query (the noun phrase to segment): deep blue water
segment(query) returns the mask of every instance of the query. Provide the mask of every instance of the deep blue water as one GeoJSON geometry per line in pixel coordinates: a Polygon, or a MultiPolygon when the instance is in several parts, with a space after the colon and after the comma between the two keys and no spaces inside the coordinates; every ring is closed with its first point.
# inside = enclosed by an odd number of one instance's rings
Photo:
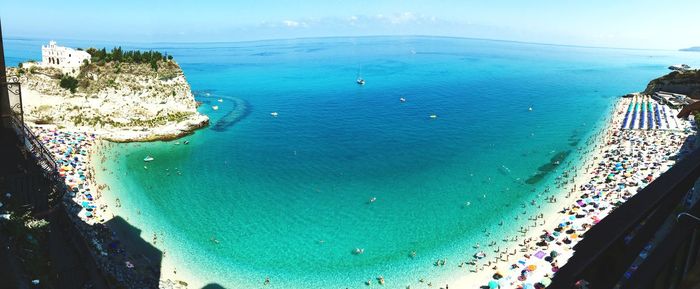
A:
{"type": "MultiPolygon", "coordinates": [[[[237,43],[143,44],[125,43],[124,48],[156,49],[176,56],[202,105],[199,110],[212,118],[212,126],[187,137],[189,145],[174,145],[175,141],[113,146],[107,166],[115,175],[104,174],[126,209],[120,212],[148,238],[155,232],[166,232],[165,243],[170,257],[208,282],[217,282],[229,288],[260,287],[265,276],[272,276],[272,288],[363,288],[363,281],[383,274],[394,289],[416,282],[418,276],[437,281],[460,270],[455,265],[474,253],[471,243],[488,243],[482,232],[488,230],[499,236],[521,225],[509,220],[519,212],[519,204],[534,199],[566,166],[556,166],[554,171],[543,170],[558,156],[567,156],[561,163],[575,166],[579,151],[606,118],[613,100],[625,93],[643,90],[649,80],[667,72],[666,66],[676,63],[700,64],[700,53],[571,47],[466,39],[417,37],[372,37],[285,40],[237,43]],[[438,269],[431,265],[437,257],[452,260],[450,268],[438,269]],[[363,87],[354,83],[358,73],[367,81],[363,87]],[[143,170],[145,155],[157,158],[143,170]],[[364,248],[364,255],[351,254],[354,248],[364,248]]],[[[28,58],[39,59],[41,40],[8,39],[6,43],[9,65],[28,58]]],[[[58,44],[87,47],[86,41],[65,41],[58,44]]]]}

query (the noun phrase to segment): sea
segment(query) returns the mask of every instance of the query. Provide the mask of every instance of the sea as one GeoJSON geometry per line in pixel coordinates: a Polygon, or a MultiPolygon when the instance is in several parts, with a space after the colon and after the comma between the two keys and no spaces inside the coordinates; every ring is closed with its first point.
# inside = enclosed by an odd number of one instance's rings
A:
{"type": "MultiPolygon", "coordinates": [[[[462,38],[398,36],[394,37],[323,38],[220,43],[135,43],[58,39],[58,45],[156,50],[175,56],[201,105],[198,111],[211,117],[211,125],[179,140],[142,143],[110,144],[104,151],[106,161],[97,163],[98,179],[110,186],[110,198],[119,198],[122,206],[116,210],[147,242],[157,233],[156,249],[167,251],[166,264],[198,277],[201,284],[217,284],[225,288],[365,288],[367,279],[376,287],[378,276],[384,276],[387,288],[405,288],[422,278],[442,287],[442,281],[470,273],[457,265],[479,251],[473,247],[514,235],[529,217],[550,206],[541,199],[555,192],[554,179],[579,165],[592,139],[608,121],[613,103],[623,94],[644,90],[648,81],[669,72],[668,65],[680,63],[700,65],[700,53],[665,50],[641,50],[551,45],[462,38]],[[524,213],[521,206],[535,200],[542,208],[527,206],[524,213]],[[446,266],[434,266],[437,260],[446,260],[446,266]],[[144,163],[145,156],[153,156],[153,162],[144,163]]],[[[5,40],[8,66],[31,59],[40,60],[40,46],[50,39],[9,38],[5,40]]]]}

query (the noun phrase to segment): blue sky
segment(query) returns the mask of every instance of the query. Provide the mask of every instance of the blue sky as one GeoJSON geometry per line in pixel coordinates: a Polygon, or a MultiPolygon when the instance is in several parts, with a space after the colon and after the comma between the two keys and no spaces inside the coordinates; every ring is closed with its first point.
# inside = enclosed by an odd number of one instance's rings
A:
{"type": "Polygon", "coordinates": [[[306,37],[381,35],[433,35],[496,39],[531,42],[595,46],[674,49],[700,45],[700,23],[695,20],[700,9],[700,0],[661,1],[633,0],[606,1],[600,0],[575,1],[571,0],[496,0],[482,1],[458,0],[428,1],[392,0],[361,0],[349,1],[329,0],[281,1],[263,0],[244,1],[228,0],[158,0],[154,1],[128,0],[115,1],[41,0],[9,1],[1,0],[0,16],[5,37],[34,37],[43,38],[146,42],[244,41],[251,40],[306,37]]]}

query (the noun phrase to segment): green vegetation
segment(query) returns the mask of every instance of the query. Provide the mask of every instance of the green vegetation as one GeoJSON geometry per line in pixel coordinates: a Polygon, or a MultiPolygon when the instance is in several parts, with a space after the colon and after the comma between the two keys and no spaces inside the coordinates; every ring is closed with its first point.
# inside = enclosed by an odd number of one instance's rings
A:
{"type": "Polygon", "coordinates": [[[132,63],[138,64],[145,63],[149,63],[152,69],[156,71],[158,70],[158,62],[165,61],[172,61],[172,56],[166,56],[158,51],[144,51],[144,52],[137,50],[124,51],[121,47],[114,47],[111,51],[107,51],[106,48],[99,49],[93,48],[89,48],[85,51],[91,55],[91,61],[100,65],[111,62],[132,63]]]}
{"type": "Polygon", "coordinates": [[[70,90],[71,93],[75,93],[79,83],[77,79],[73,77],[66,74],[61,77],[60,82],[60,87],[61,87],[65,89],[70,90]]]}
{"type": "Polygon", "coordinates": [[[116,122],[108,118],[96,116],[92,116],[76,115],[71,117],[71,121],[76,125],[84,125],[106,127],[104,126],[119,127],[133,127],[140,126],[151,127],[164,125],[170,122],[181,122],[194,114],[191,112],[172,112],[165,115],[159,115],[153,118],[144,120],[142,119],[131,119],[128,123],[120,122],[116,122]]]}
{"type": "Polygon", "coordinates": [[[48,222],[41,219],[35,219],[27,208],[22,207],[17,204],[8,204],[8,211],[10,214],[9,220],[0,223],[0,234],[11,236],[13,247],[13,253],[18,257],[19,261],[26,272],[32,272],[32,279],[40,279],[42,283],[48,281],[50,277],[50,266],[46,249],[42,244],[47,244],[48,240],[48,222]]]}

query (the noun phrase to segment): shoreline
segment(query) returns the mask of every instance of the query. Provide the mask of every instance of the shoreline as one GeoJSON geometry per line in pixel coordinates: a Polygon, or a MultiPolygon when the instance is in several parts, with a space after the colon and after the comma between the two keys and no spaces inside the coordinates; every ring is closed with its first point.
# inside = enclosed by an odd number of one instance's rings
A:
{"type": "Polygon", "coordinates": [[[67,189],[62,198],[68,216],[91,248],[90,253],[106,276],[110,276],[121,283],[126,283],[128,288],[185,288],[195,277],[183,271],[178,275],[166,270],[166,265],[170,263],[162,252],[148,242],[148,232],[141,231],[141,235],[134,235],[128,231],[138,228],[125,221],[119,210],[119,205],[113,205],[109,203],[110,196],[118,199],[118,194],[112,191],[108,183],[99,177],[99,164],[106,161],[105,151],[110,142],[97,133],[92,133],[77,129],[73,130],[60,129],[54,125],[32,125],[31,129],[37,137],[52,154],[59,168],[58,173],[67,189]],[[160,269],[158,279],[147,268],[153,266],[150,259],[159,258],[162,262],[155,266],[160,269]],[[144,253],[143,246],[150,246],[148,255],[144,253]]]}
{"type": "MultiPolygon", "coordinates": [[[[146,231],[147,228],[138,227],[141,231],[139,236],[130,236],[130,238],[140,238],[157,248],[162,254],[161,262],[159,266],[160,270],[159,288],[202,288],[208,283],[198,278],[184,266],[182,262],[186,260],[185,256],[180,256],[179,251],[168,248],[166,240],[171,239],[170,235],[166,238],[162,233],[146,231]],[[151,239],[153,233],[160,237],[155,245],[151,239]],[[187,285],[180,284],[182,282],[186,283],[187,285]]],[[[93,167],[97,170],[100,166],[102,170],[95,175],[96,182],[107,186],[102,191],[102,198],[98,201],[104,204],[111,207],[107,212],[114,216],[123,218],[129,221],[131,213],[122,210],[119,200],[119,193],[114,191],[122,188],[113,188],[109,185],[119,182],[113,179],[116,175],[108,171],[104,166],[104,161],[99,163],[94,163],[93,167]]],[[[101,139],[99,147],[94,152],[95,155],[100,155],[100,157],[105,157],[105,151],[109,149],[107,146],[120,143],[105,139],[101,139]]],[[[114,228],[118,231],[123,228],[114,228]]]]}
{"type": "MultiPolygon", "coordinates": [[[[533,284],[542,279],[551,278],[556,270],[542,270],[540,266],[546,266],[542,259],[536,260],[536,253],[549,251],[550,246],[554,247],[558,255],[552,258],[557,267],[564,266],[566,262],[574,253],[573,248],[583,237],[586,231],[592,226],[576,229],[574,233],[579,237],[571,239],[569,244],[549,244],[542,246],[534,243],[542,238],[543,233],[548,234],[559,225],[573,208],[582,208],[575,200],[581,199],[578,195],[588,192],[584,187],[592,183],[596,176],[595,169],[598,162],[603,162],[608,151],[615,146],[614,138],[624,134],[621,128],[626,109],[630,102],[631,98],[621,98],[616,100],[610,112],[613,116],[605,118],[606,123],[598,133],[592,135],[590,139],[590,151],[582,153],[580,157],[584,158],[573,172],[574,178],[551,195],[555,201],[545,209],[539,211],[540,215],[533,219],[535,224],[526,229],[526,233],[518,232],[524,241],[517,243],[508,242],[505,246],[505,250],[498,250],[499,255],[486,265],[479,266],[474,269],[470,268],[469,274],[452,280],[446,284],[452,284],[460,288],[479,288],[483,286],[488,287],[490,282],[496,281],[500,288],[514,288],[528,283],[533,284]],[[522,270],[526,270],[526,264],[535,266],[539,268],[528,272],[524,281],[513,277],[519,275],[525,275],[522,270]],[[503,277],[495,279],[498,275],[503,277]]],[[[689,137],[694,134],[676,131],[662,131],[628,130],[629,134],[644,137],[648,134],[665,136],[676,133],[689,137]]],[[[666,159],[665,166],[650,173],[654,179],[667,170],[675,162],[666,159]]],[[[633,189],[632,195],[644,186],[625,187],[625,191],[633,189]]],[[[604,218],[609,212],[597,212],[604,218]]],[[[677,153],[682,153],[679,146],[673,150],[677,153]]],[[[495,250],[489,250],[488,256],[495,252],[495,250]]],[[[553,200],[549,198],[542,198],[547,201],[553,200]]]]}
{"type": "MultiPolygon", "coordinates": [[[[562,181],[557,176],[567,174],[566,183],[553,191],[545,190],[532,205],[549,202],[542,207],[531,211],[537,215],[528,215],[529,224],[534,224],[518,232],[512,231],[517,237],[495,241],[499,246],[484,246],[474,251],[485,251],[487,257],[473,265],[461,264],[459,270],[467,274],[449,280],[448,284],[462,288],[480,287],[486,284],[497,271],[506,278],[511,277],[512,270],[508,269],[512,263],[519,259],[531,260],[540,248],[534,245],[544,230],[555,228],[560,223],[568,208],[576,205],[577,196],[580,192],[578,187],[588,183],[593,176],[596,163],[605,157],[605,152],[612,147],[610,139],[624,134],[620,127],[629,99],[621,98],[614,102],[612,109],[608,111],[603,124],[598,131],[588,136],[586,147],[574,153],[579,159],[562,166],[564,170],[557,169],[549,178],[556,181],[547,186],[558,185],[562,181]]],[[[102,172],[98,172],[106,157],[105,152],[112,141],[100,135],[78,130],[72,131],[54,128],[53,133],[60,134],[92,135],[81,144],[88,146],[86,153],[78,152],[85,157],[80,159],[76,168],[81,168],[87,175],[77,193],[83,193],[85,188],[94,187],[94,197],[87,206],[96,206],[91,212],[98,213],[91,219],[92,224],[97,223],[105,224],[116,217],[127,216],[117,205],[113,206],[109,203],[110,199],[114,200],[119,198],[119,194],[110,188],[106,168],[102,167],[102,172]],[[104,172],[104,178],[98,176],[104,172]]],[[[207,284],[205,280],[201,280],[182,263],[188,258],[178,255],[177,250],[168,250],[161,260],[159,282],[161,288],[198,288],[207,284]],[[186,282],[189,286],[180,285],[180,280],[186,282]]],[[[572,248],[580,238],[572,240],[570,244],[554,246],[560,254],[557,258],[559,267],[573,254],[572,248]]],[[[638,131],[628,131],[630,135],[639,135],[644,136],[648,134],[665,136],[676,132],[638,131]]],[[[550,271],[541,270],[531,274],[534,279],[552,275],[550,271]]],[[[147,243],[152,232],[141,231],[140,238],[147,243]]],[[[88,223],[84,209],[74,214],[88,223]]],[[[44,126],[35,126],[34,129],[45,130],[44,134],[53,130],[44,126]]],[[[93,239],[93,244],[100,252],[107,244],[97,244],[93,239]]],[[[158,243],[158,248],[167,248],[162,237],[158,243]]],[[[665,167],[655,171],[655,177],[667,168],[665,167]]],[[[512,284],[504,284],[501,288],[516,287],[512,284]]],[[[79,199],[73,198],[76,204],[86,199],[79,199]]],[[[536,260],[538,267],[543,266],[541,260],[536,260]]],[[[585,230],[577,230],[578,234],[583,234],[585,230]]],[[[518,283],[511,278],[508,282],[518,283]]],[[[438,285],[446,282],[432,282],[438,285]]],[[[70,160],[72,155],[64,155],[70,160]]],[[[416,279],[410,282],[415,285],[416,279]]],[[[38,132],[38,136],[46,135],[38,132]]],[[[454,276],[450,273],[444,276],[454,276]]]]}
{"type": "MultiPolygon", "coordinates": [[[[536,216],[534,220],[535,226],[530,225],[527,229],[527,233],[523,234],[523,231],[518,231],[513,233],[518,233],[518,240],[536,239],[541,233],[543,229],[553,227],[560,219],[561,206],[570,203],[574,197],[570,190],[574,188],[576,183],[581,183],[583,179],[589,177],[582,168],[590,166],[598,157],[602,156],[602,152],[605,147],[600,145],[600,143],[607,132],[611,130],[614,126],[614,119],[617,113],[611,118],[605,117],[606,124],[600,128],[599,132],[591,135],[588,139],[588,151],[578,152],[579,156],[585,158],[578,163],[573,163],[575,180],[564,186],[548,193],[552,197],[556,198],[557,202],[551,202],[547,204],[548,206],[539,212],[540,216],[536,216]],[[582,170],[584,173],[580,174],[582,170]]],[[[451,284],[455,285],[459,288],[478,288],[487,284],[491,278],[496,272],[507,269],[510,258],[520,257],[532,247],[530,245],[526,251],[523,251],[523,242],[516,243],[509,241],[499,252],[507,252],[506,259],[502,259],[502,254],[491,264],[487,266],[482,265],[475,268],[473,267],[468,268],[467,275],[456,279],[452,279],[446,284],[451,284]]],[[[608,113],[613,113],[624,107],[623,103],[623,99],[617,99],[608,113]]],[[[494,251],[490,249],[486,259],[490,259],[489,255],[493,255],[494,251]]],[[[563,173],[557,170],[556,174],[560,175],[563,173]]],[[[532,217],[529,215],[529,219],[532,224],[532,217]]]]}

